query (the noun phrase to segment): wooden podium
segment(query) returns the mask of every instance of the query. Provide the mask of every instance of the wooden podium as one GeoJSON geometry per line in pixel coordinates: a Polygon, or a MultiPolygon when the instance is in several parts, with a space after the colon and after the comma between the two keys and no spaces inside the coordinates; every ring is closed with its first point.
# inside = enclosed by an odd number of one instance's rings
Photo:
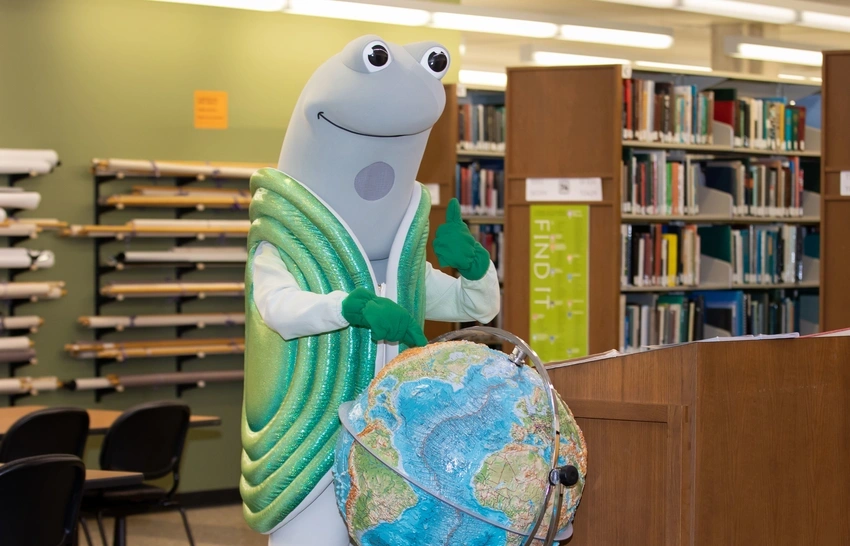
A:
{"type": "Polygon", "coordinates": [[[850,337],[693,343],[549,370],[556,388],[571,408],[585,436],[588,449],[588,477],[569,546],[847,546],[850,539],[850,337]]]}

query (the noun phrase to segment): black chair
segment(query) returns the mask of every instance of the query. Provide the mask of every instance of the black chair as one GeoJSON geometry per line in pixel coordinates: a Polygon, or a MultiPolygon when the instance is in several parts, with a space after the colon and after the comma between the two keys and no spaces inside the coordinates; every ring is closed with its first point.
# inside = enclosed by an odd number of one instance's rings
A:
{"type": "Polygon", "coordinates": [[[103,470],[142,472],[146,480],[153,480],[172,474],[173,484],[169,490],[147,484],[104,490],[83,499],[83,512],[97,515],[98,526],[104,545],[108,544],[103,527],[103,516],[115,518],[113,546],[126,546],[126,517],[166,508],[175,508],[180,512],[189,542],[193,546],[194,542],[185,511],[174,498],[179,482],[179,468],[190,418],[190,408],[186,405],[168,401],[161,401],[142,404],[126,410],[111,426],[105,436],[100,455],[100,465],[103,470]]]}
{"type": "Polygon", "coordinates": [[[85,466],[78,457],[71,455],[41,455],[16,460],[0,467],[0,544],[20,546],[58,546],[70,543],[75,532],[85,479],[85,466]]]}
{"type": "Polygon", "coordinates": [[[0,462],[7,463],[21,458],[51,454],[67,454],[82,458],[89,429],[89,416],[86,410],[77,408],[64,408],[56,407],[38,410],[24,416],[13,423],[0,444],[0,462]]]}

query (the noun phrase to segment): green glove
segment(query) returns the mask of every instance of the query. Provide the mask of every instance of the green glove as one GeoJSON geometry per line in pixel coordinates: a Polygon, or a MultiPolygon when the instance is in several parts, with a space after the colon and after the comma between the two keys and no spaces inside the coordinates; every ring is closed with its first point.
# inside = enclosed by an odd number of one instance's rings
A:
{"type": "Polygon", "coordinates": [[[448,204],[446,215],[446,222],[437,228],[433,247],[441,267],[452,267],[458,270],[463,277],[469,280],[478,280],[484,277],[487,272],[491,262],[489,253],[472,235],[462,219],[459,202],[454,197],[448,204]]]}
{"type": "Polygon", "coordinates": [[[419,325],[407,310],[387,298],[379,297],[363,288],[356,288],[342,301],[342,315],[352,326],[372,329],[372,340],[379,341],[401,342],[410,347],[425,346],[428,341],[419,325]]]}

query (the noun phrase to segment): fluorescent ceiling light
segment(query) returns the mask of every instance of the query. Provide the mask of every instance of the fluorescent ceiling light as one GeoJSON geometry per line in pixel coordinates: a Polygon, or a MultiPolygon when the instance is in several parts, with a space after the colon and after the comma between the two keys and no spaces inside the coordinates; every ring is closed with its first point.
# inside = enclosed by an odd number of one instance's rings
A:
{"type": "Polygon", "coordinates": [[[704,66],[669,63],[646,61],[635,61],[633,65],[640,67],[665,69],[674,70],[680,70],[698,72],[705,72],[707,73],[712,72],[712,68],[704,66]]]}
{"type": "Polygon", "coordinates": [[[628,60],[623,59],[589,56],[555,52],[543,51],[533,51],[532,56],[533,62],[540,65],[561,66],[596,65],[621,64],[629,64],[628,60]]]}
{"type": "Polygon", "coordinates": [[[461,69],[459,72],[459,83],[471,86],[482,86],[504,88],[507,83],[507,74],[500,72],[496,72],[472,70],[461,69]]]}
{"type": "Polygon", "coordinates": [[[749,20],[780,24],[789,24],[797,21],[797,12],[793,9],[762,4],[758,4],[733,0],[681,0],[681,8],[685,10],[713,15],[749,20]]]}
{"type": "Polygon", "coordinates": [[[673,43],[673,35],[656,32],[651,32],[573,25],[562,25],[559,38],[563,40],[645,48],[658,49],[670,48],[673,43]]]}
{"type": "Polygon", "coordinates": [[[780,42],[773,42],[747,37],[727,37],[725,45],[727,54],[737,58],[789,64],[795,64],[818,67],[822,66],[822,53],[814,48],[796,47],[780,42]]]}
{"type": "Polygon", "coordinates": [[[554,38],[558,32],[558,25],[546,22],[514,19],[466,14],[460,13],[436,12],[432,14],[431,25],[436,28],[465,31],[520,36],[538,38],[554,38]]]}
{"type": "Polygon", "coordinates": [[[409,26],[422,26],[428,23],[430,19],[430,13],[424,10],[391,6],[332,0],[289,0],[289,6],[286,12],[293,14],[361,21],[409,26]]]}
{"type": "Polygon", "coordinates": [[[810,77],[809,80],[818,83],[822,83],[822,77],[810,77]]]}
{"type": "Polygon", "coordinates": [[[807,80],[805,76],[790,74],[781,74],[781,73],[776,76],[781,79],[793,80],[798,81],[802,81],[807,80]]]}
{"type": "Polygon", "coordinates": [[[198,5],[214,7],[231,8],[260,11],[281,11],[285,6],[288,0],[153,0],[160,2],[198,5]]]}
{"type": "Polygon", "coordinates": [[[850,32],[850,17],[809,11],[801,11],[799,24],[805,26],[842,32],[850,32]]]}
{"type": "Polygon", "coordinates": [[[674,8],[678,6],[680,0],[602,0],[602,1],[621,4],[626,4],[646,7],[659,8],[674,8]]]}

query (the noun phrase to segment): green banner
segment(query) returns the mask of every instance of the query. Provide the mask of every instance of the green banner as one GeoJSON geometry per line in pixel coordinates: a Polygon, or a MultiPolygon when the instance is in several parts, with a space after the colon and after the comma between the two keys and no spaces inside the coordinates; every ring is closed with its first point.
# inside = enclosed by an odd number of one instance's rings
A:
{"type": "Polygon", "coordinates": [[[588,355],[589,248],[589,207],[585,205],[531,205],[530,213],[530,344],[544,362],[558,361],[588,355]]]}

